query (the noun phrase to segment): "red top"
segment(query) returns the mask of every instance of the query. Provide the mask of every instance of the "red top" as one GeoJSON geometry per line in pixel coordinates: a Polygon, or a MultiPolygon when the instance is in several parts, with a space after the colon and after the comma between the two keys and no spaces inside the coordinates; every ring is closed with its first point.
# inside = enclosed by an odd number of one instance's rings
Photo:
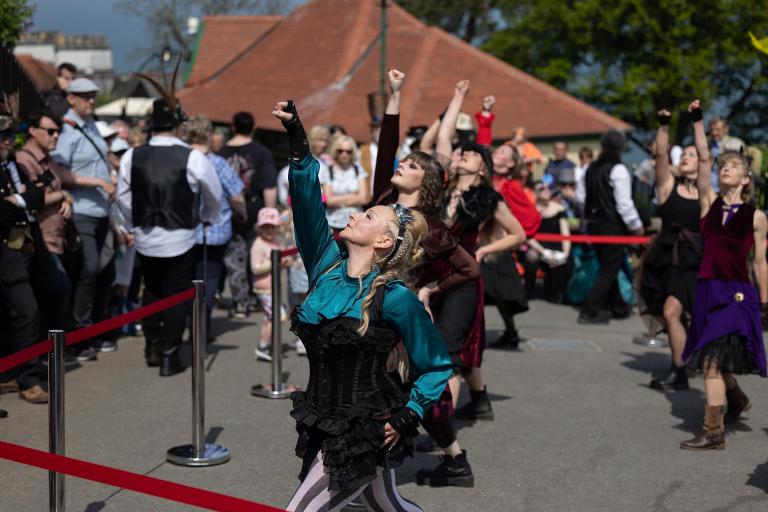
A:
{"type": "Polygon", "coordinates": [[[476,140],[478,144],[490,146],[492,143],[492,124],[497,116],[490,111],[488,116],[482,114],[484,112],[477,112],[475,115],[478,125],[478,131],[476,140]]]}
{"type": "Polygon", "coordinates": [[[754,243],[754,233],[753,222],[755,207],[746,203],[739,206],[737,210],[723,226],[724,211],[728,209],[719,196],[711,205],[707,214],[700,222],[703,241],[703,257],[699,273],[699,279],[712,279],[732,281],[750,282],[747,264],[750,251],[754,243]]]}
{"type": "Polygon", "coordinates": [[[493,186],[503,197],[512,214],[516,217],[521,224],[525,232],[527,239],[536,234],[542,222],[541,216],[535,206],[530,200],[525,191],[520,181],[496,175],[493,178],[493,186]]]}

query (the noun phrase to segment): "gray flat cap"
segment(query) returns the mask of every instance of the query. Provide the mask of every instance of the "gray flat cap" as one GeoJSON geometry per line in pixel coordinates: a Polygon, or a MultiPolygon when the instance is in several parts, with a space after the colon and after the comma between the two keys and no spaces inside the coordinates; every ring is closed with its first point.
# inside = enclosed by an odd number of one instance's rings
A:
{"type": "Polygon", "coordinates": [[[99,92],[99,88],[94,82],[89,79],[85,78],[77,78],[71,82],[67,90],[67,93],[80,94],[82,93],[99,92]]]}

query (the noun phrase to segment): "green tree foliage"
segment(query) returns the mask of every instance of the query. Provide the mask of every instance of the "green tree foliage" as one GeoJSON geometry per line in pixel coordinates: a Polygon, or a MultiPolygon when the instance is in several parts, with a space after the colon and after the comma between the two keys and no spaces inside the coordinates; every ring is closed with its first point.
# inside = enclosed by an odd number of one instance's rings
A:
{"type": "Polygon", "coordinates": [[[35,11],[35,7],[28,5],[27,0],[2,0],[0,3],[0,45],[8,47],[13,47],[18,39],[20,34],[27,28],[35,11]]]}
{"type": "Polygon", "coordinates": [[[423,21],[428,24],[437,26],[448,32],[452,33],[468,42],[473,42],[484,39],[495,29],[497,8],[509,1],[499,0],[394,0],[398,4],[423,21]]]}
{"type": "MultiPolygon", "coordinates": [[[[670,106],[676,114],[682,113],[690,99],[700,98],[711,113],[723,114],[731,124],[731,132],[753,141],[767,136],[762,126],[768,113],[768,57],[756,51],[749,42],[748,29],[760,38],[768,35],[768,0],[559,0],[517,1],[514,7],[502,7],[501,15],[507,27],[493,34],[482,46],[485,50],[557,87],[562,89],[633,124],[637,129],[650,131],[656,127],[655,112],[659,106],[670,106]]],[[[686,133],[688,123],[676,123],[674,133],[679,142],[686,133]]]]}

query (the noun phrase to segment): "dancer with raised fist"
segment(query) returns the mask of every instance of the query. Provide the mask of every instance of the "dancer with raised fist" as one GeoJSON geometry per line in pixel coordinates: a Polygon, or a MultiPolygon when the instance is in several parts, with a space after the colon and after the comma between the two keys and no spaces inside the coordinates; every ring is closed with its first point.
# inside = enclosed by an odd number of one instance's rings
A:
{"type": "Polygon", "coordinates": [[[324,213],[318,176],[319,164],[310,153],[307,138],[292,102],[280,102],[273,112],[288,131],[290,154],[289,178],[297,244],[312,284],[305,302],[294,311],[292,328],[305,344],[311,372],[306,392],[295,392],[292,397],[299,438],[295,451],[303,460],[300,485],[286,509],[290,511],[324,510],[338,511],[359,495],[369,510],[421,512],[418,506],[402,498],[397,491],[393,469],[412,453],[412,438],[422,414],[439,398],[452,372],[451,362],[440,336],[422,303],[401,281],[417,263],[423,252],[420,243],[428,227],[422,214],[400,205],[376,206],[352,215],[340,235],[348,254],[342,255],[333,237],[324,213]],[[404,389],[403,376],[413,382],[410,394],[404,389]]]}
{"type": "Polygon", "coordinates": [[[768,311],[768,264],[766,260],[766,234],[768,230],[766,215],[748,202],[751,194],[752,179],[749,160],[743,152],[726,151],[718,157],[720,189],[719,195],[712,189],[710,175],[712,169],[699,100],[695,100],[687,107],[694,125],[695,142],[699,158],[697,182],[701,212],[701,229],[703,241],[703,255],[694,305],[692,322],[683,356],[684,361],[703,372],[706,392],[706,404],[703,432],[692,439],[682,442],[680,448],[690,450],[725,449],[724,410],[727,401],[729,419],[736,419],[751,406],[751,402],[738,386],[734,375],[756,373],[768,377],[761,321],[765,322],[768,311]],[[754,249],[753,267],[757,288],[751,283],[748,266],[749,254],[754,249]]]}

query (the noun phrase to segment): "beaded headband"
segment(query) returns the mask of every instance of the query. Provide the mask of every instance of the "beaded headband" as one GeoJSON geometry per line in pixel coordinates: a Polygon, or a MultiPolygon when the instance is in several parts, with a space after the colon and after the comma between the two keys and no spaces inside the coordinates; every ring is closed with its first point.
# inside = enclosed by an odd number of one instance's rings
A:
{"type": "Polygon", "coordinates": [[[388,205],[395,211],[398,223],[398,232],[393,250],[389,253],[380,266],[384,267],[397,253],[403,241],[407,225],[414,220],[413,216],[410,209],[399,204],[388,205]]]}

